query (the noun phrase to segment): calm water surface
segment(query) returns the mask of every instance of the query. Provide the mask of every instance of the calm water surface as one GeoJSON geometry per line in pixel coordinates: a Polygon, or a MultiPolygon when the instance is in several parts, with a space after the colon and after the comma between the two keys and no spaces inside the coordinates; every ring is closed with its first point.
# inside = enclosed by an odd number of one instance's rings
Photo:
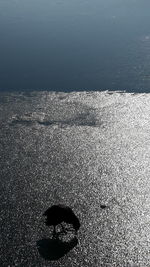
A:
{"type": "Polygon", "coordinates": [[[49,0],[0,0],[0,90],[30,90],[45,89],[58,91],[85,90],[123,90],[139,92],[150,92],[150,19],[149,13],[150,7],[150,2],[146,0],[95,0],[91,1],[87,0],[49,0]]]}
{"type": "Polygon", "coordinates": [[[150,167],[149,163],[150,155],[150,94],[135,94],[130,92],[150,92],[150,2],[146,0],[75,0],[0,0],[0,136],[0,177],[1,181],[0,194],[0,266],[6,266],[99,267],[134,267],[150,267],[150,262],[150,167]],[[42,215],[45,209],[57,201],[70,205],[75,211],[81,222],[81,228],[78,237],[78,244],[70,250],[68,254],[54,262],[50,262],[48,258],[52,253],[50,248],[45,258],[37,245],[47,239],[52,242],[50,232],[43,224],[42,215]],[[100,208],[101,203],[107,206],[104,210],[100,208]],[[128,93],[118,92],[125,89],[128,93]],[[85,92],[70,92],[81,90],[85,92]],[[35,90],[44,90],[39,93],[35,90]]]}
{"type": "MultiPolygon", "coordinates": [[[[30,93],[0,93],[0,174],[0,231],[1,235],[0,244],[0,266],[69,267],[150,267],[150,166],[149,162],[150,156],[150,94],[135,94],[115,92],[84,92],[60,93],[43,91],[30,93]],[[78,244],[70,249],[69,253],[55,261],[49,261],[60,249],[63,253],[65,247],[70,248],[69,244],[57,246],[53,242],[51,232],[44,224],[42,217],[43,212],[51,205],[59,202],[71,206],[81,221],[81,226],[78,236],[78,244]],[[105,204],[107,209],[101,209],[100,204],[105,204]]],[[[71,241],[73,236],[68,233],[64,238],[71,241]]]]}

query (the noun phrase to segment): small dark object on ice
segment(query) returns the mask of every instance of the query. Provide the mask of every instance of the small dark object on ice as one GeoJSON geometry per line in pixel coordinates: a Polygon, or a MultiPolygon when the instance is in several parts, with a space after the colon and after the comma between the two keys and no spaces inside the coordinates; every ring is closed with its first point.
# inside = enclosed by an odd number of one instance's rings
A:
{"type": "Polygon", "coordinates": [[[103,209],[107,208],[107,206],[103,204],[102,204],[99,206],[103,209]]]}
{"type": "MultiPolygon", "coordinates": [[[[58,205],[54,205],[49,208],[45,211],[43,215],[46,216],[47,216],[46,221],[46,225],[49,226],[54,226],[53,236],[54,235],[56,235],[56,225],[61,224],[63,222],[70,224],[72,224],[76,232],[78,231],[80,227],[80,223],[79,220],[70,207],[65,205],[60,204],[58,205]]],[[[63,225],[61,225],[63,229],[64,233],[65,232],[65,228],[64,230],[63,225]]]]}

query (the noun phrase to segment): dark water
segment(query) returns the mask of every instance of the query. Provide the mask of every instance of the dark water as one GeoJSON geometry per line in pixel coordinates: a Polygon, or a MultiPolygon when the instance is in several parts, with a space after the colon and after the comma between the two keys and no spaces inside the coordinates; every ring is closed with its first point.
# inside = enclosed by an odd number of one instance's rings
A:
{"type": "Polygon", "coordinates": [[[87,90],[124,90],[138,92],[150,92],[150,19],[149,13],[150,7],[150,2],[146,0],[95,0],[91,1],[87,0],[25,0],[0,0],[0,90],[30,90],[45,89],[58,91],[87,90]]]}
{"type": "Polygon", "coordinates": [[[0,190],[0,266],[13,266],[92,267],[136,267],[150,267],[150,193],[150,168],[149,164],[150,152],[150,94],[133,94],[128,92],[150,92],[150,18],[149,14],[150,2],[145,0],[95,0],[91,1],[55,0],[0,0],[0,179],[1,183],[0,190]],[[76,239],[71,234],[64,237],[66,242],[53,242],[50,230],[46,228],[42,219],[42,215],[46,208],[57,202],[61,202],[71,206],[81,221],[81,228],[76,239]],[[54,261],[53,250],[59,260],[54,261]],[[128,93],[118,92],[125,89],[128,93]],[[69,92],[84,90],[84,92],[69,92]],[[39,93],[35,90],[44,90],[39,93]],[[57,254],[60,249],[61,256],[57,254]],[[106,205],[106,209],[100,208],[106,205]]]}

